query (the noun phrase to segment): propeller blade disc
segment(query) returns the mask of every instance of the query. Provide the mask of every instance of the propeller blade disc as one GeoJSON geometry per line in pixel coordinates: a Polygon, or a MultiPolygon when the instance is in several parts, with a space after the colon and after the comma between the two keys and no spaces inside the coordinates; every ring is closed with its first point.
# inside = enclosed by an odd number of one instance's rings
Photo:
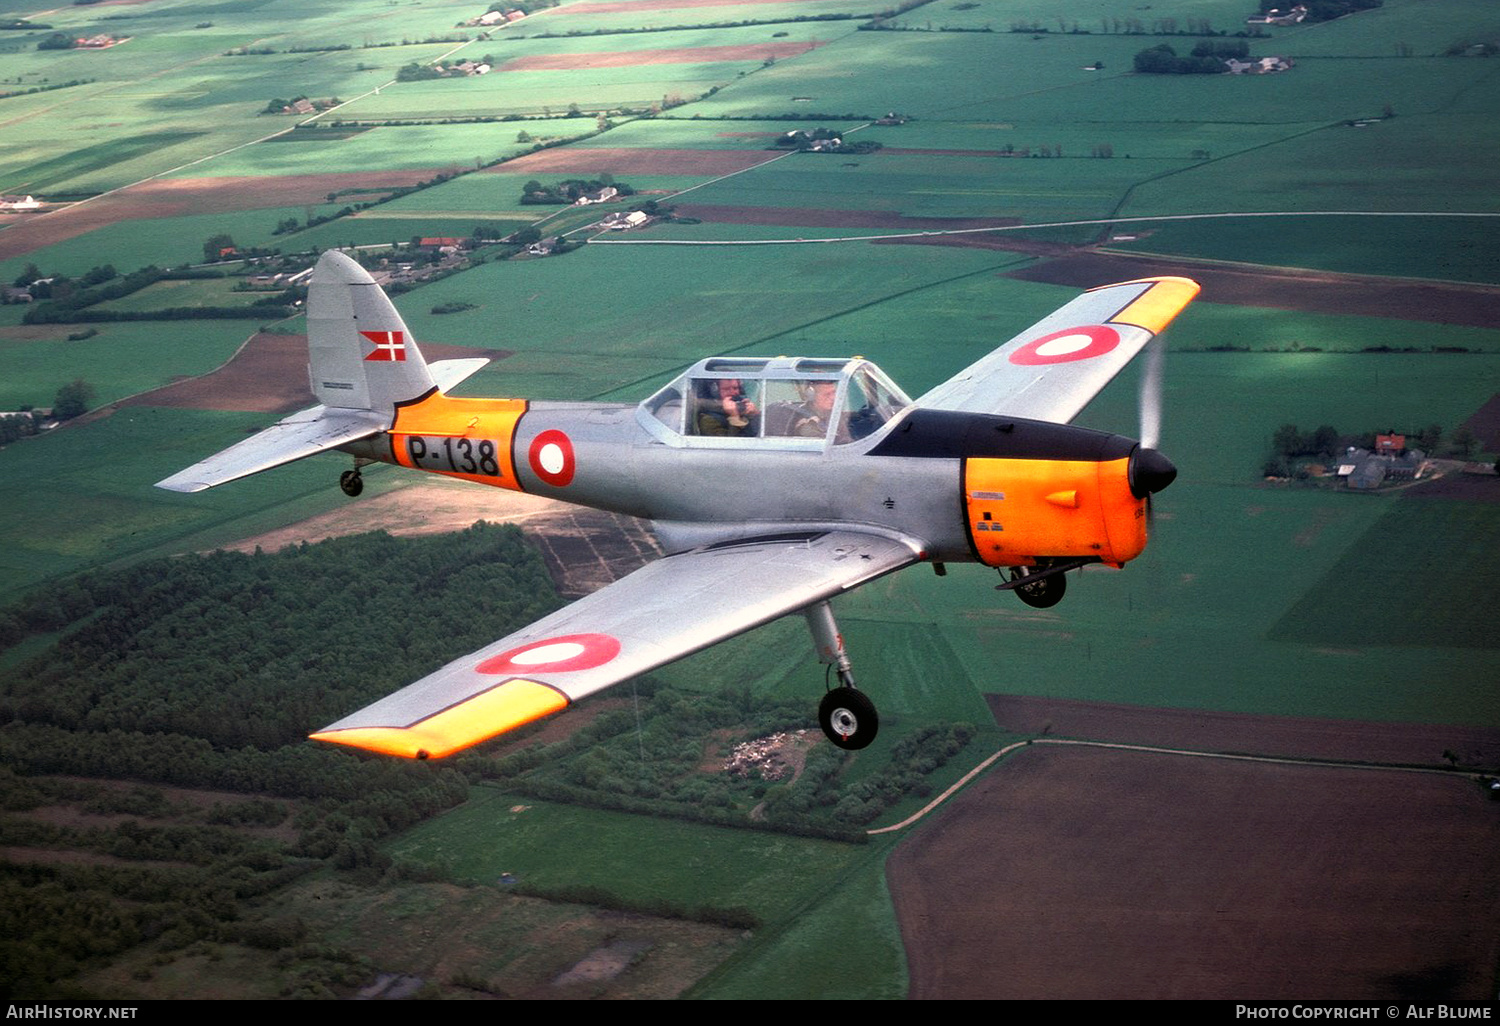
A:
{"type": "Polygon", "coordinates": [[[1139,439],[1143,447],[1153,449],[1157,447],[1160,440],[1165,343],[1162,335],[1157,335],[1148,343],[1140,383],[1140,428],[1139,439]]]}

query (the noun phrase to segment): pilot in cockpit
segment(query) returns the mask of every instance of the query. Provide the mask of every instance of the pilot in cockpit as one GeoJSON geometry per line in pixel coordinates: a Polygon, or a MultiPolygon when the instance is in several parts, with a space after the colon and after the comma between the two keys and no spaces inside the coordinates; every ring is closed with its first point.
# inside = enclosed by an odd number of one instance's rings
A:
{"type": "Polygon", "coordinates": [[[839,384],[836,380],[814,380],[803,386],[804,400],[794,413],[789,433],[801,437],[822,437],[826,435],[833,411],[839,384]]]}
{"type": "Polygon", "coordinates": [[[708,436],[754,436],[758,434],[760,410],[752,398],[748,397],[740,379],[723,378],[699,382],[696,426],[698,434],[708,436]]]}

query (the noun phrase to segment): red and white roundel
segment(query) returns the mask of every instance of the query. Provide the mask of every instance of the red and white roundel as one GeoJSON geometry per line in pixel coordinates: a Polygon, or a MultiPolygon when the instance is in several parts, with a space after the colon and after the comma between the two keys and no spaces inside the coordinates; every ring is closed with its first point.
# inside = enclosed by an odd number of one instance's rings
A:
{"type": "Polygon", "coordinates": [[[502,675],[519,675],[563,672],[590,669],[608,662],[617,656],[621,647],[619,640],[609,635],[593,633],[559,636],[526,644],[480,662],[475,668],[480,673],[502,675]]]}
{"type": "Polygon", "coordinates": [[[1028,366],[1056,364],[1084,360],[1103,355],[1113,350],[1120,343],[1120,336],[1113,328],[1103,325],[1084,325],[1058,331],[1034,340],[1022,346],[1010,355],[1009,360],[1015,364],[1028,366]]]}
{"type": "Polygon", "coordinates": [[[557,487],[567,486],[573,478],[575,469],[574,452],[571,441],[564,432],[554,429],[541,432],[531,443],[528,453],[530,467],[542,481],[557,487]]]}

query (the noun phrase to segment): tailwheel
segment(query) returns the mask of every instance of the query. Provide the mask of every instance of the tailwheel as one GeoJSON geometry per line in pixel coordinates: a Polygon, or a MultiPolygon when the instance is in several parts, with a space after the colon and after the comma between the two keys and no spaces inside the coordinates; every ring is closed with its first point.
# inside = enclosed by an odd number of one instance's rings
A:
{"type": "MultiPolygon", "coordinates": [[[[1014,589],[1016,595],[1025,603],[1035,608],[1050,608],[1058,604],[1063,597],[1066,589],[1066,577],[1064,573],[1058,572],[1028,583],[1018,584],[1014,589]]],[[[1022,581],[1034,574],[1027,567],[1018,567],[1011,571],[1011,581],[1022,581]]]]}
{"type": "Polygon", "coordinates": [[[362,476],[358,469],[344,471],[340,476],[339,484],[342,491],[349,497],[356,497],[361,494],[363,487],[362,476]]]}
{"type": "Polygon", "coordinates": [[[842,686],[826,692],[819,706],[819,722],[825,734],[834,745],[846,750],[860,750],[872,743],[878,731],[879,721],[874,703],[862,692],[852,687],[842,686]]]}

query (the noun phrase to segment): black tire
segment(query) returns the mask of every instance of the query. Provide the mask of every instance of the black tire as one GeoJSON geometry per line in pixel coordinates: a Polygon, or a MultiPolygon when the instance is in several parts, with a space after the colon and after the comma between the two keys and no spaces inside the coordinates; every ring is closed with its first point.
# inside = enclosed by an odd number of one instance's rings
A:
{"type": "Polygon", "coordinates": [[[1014,589],[1016,595],[1025,603],[1035,608],[1043,609],[1055,606],[1062,600],[1066,589],[1066,574],[1058,573],[1051,576],[1026,584],[1022,584],[1014,589]]]}
{"type": "Polygon", "coordinates": [[[361,494],[363,487],[362,475],[356,470],[347,470],[341,474],[339,482],[341,490],[349,497],[356,497],[361,494]]]}
{"type": "Polygon", "coordinates": [[[873,702],[862,691],[846,686],[828,691],[819,705],[819,723],[828,739],[838,747],[847,750],[860,750],[872,743],[878,733],[879,719],[873,702]]]}

